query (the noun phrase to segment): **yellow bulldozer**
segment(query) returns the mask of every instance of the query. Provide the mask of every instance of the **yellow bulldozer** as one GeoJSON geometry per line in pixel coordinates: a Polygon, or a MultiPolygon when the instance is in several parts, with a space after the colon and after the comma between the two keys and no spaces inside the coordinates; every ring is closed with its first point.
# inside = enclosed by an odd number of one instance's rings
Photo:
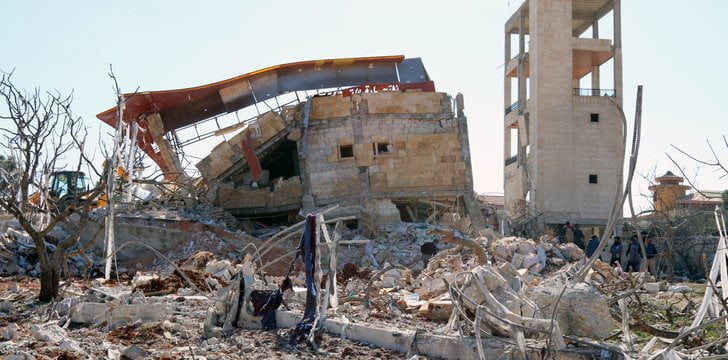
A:
{"type": "MultiPolygon", "coordinates": [[[[51,174],[49,195],[52,201],[51,211],[58,213],[63,212],[68,206],[76,203],[81,204],[87,201],[89,188],[86,181],[86,177],[84,172],[76,171],[56,171],[51,174]]],[[[94,201],[91,205],[91,209],[103,207],[107,206],[107,195],[104,191],[94,201]]],[[[36,206],[41,206],[40,192],[35,192],[29,196],[28,202],[36,206]]],[[[116,174],[121,181],[125,181],[127,176],[123,167],[117,167],[116,174]]]]}

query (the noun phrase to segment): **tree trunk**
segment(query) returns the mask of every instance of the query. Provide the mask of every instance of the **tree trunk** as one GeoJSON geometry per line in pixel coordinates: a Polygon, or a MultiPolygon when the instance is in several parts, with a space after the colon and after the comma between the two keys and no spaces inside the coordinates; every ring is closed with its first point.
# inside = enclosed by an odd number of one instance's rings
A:
{"type": "Polygon", "coordinates": [[[39,301],[44,302],[49,302],[58,297],[59,284],[60,280],[60,264],[55,257],[40,262],[40,281],[41,285],[39,301]]]}
{"type": "Polygon", "coordinates": [[[666,265],[666,270],[668,279],[673,279],[675,275],[674,262],[675,261],[674,254],[674,235],[670,233],[666,241],[666,249],[665,253],[666,265]]]}

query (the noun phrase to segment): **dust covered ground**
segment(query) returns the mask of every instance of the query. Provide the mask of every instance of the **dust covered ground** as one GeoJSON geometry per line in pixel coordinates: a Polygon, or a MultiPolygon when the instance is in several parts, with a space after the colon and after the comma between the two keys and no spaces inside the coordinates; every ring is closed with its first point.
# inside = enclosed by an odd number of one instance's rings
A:
{"type": "MultiPolygon", "coordinates": [[[[290,345],[287,328],[269,331],[240,329],[235,328],[230,337],[201,339],[205,310],[212,305],[212,301],[199,296],[183,296],[171,295],[131,299],[131,303],[138,302],[144,304],[163,304],[169,306],[170,314],[165,321],[143,323],[139,322],[121,326],[109,331],[106,323],[88,326],[71,323],[66,325],[69,319],[59,303],[39,304],[35,301],[39,286],[39,280],[25,276],[0,278],[0,326],[3,332],[3,340],[0,344],[0,355],[7,359],[55,359],[118,358],[132,347],[138,346],[146,353],[145,358],[170,359],[288,359],[337,358],[356,359],[404,359],[407,355],[337,337],[324,333],[319,339],[319,349],[315,351],[305,344],[290,345]],[[34,325],[47,325],[48,330],[53,329],[61,336],[57,339],[44,340],[31,329],[34,325]],[[9,324],[15,324],[17,328],[12,339],[7,339],[9,324]]],[[[66,287],[67,294],[88,292],[90,284],[84,281],[75,281],[66,287]]],[[[97,286],[109,294],[129,292],[129,284],[97,286]]]]}

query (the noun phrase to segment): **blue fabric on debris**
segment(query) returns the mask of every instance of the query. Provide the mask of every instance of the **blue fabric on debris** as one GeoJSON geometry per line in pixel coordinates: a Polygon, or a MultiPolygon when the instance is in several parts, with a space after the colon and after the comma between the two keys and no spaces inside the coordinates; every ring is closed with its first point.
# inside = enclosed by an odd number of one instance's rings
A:
{"type": "Polygon", "coordinates": [[[290,333],[290,343],[301,343],[309,334],[312,329],[317,309],[316,308],[316,283],[314,279],[315,270],[316,246],[316,219],[314,215],[308,214],[306,220],[304,231],[300,241],[298,255],[300,255],[304,264],[307,290],[304,314],[302,319],[290,333]]]}
{"type": "Polygon", "coordinates": [[[316,297],[317,293],[314,275],[316,270],[314,261],[316,256],[316,246],[315,242],[316,236],[316,220],[315,216],[309,214],[306,219],[306,223],[299,247],[299,251],[301,254],[305,269],[307,291],[306,296],[305,310],[302,322],[313,321],[316,314],[316,297]]]}

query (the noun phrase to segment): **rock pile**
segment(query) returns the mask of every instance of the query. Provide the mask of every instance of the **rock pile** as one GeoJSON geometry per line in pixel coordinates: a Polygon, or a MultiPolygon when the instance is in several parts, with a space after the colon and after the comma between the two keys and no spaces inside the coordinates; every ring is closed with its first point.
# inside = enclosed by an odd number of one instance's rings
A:
{"type": "Polygon", "coordinates": [[[490,246],[490,250],[496,261],[500,263],[507,262],[511,264],[523,274],[528,273],[532,275],[539,274],[549,267],[556,269],[568,262],[578,261],[585,253],[573,243],[563,244],[559,244],[556,239],[546,235],[536,239],[528,239],[513,237],[507,237],[495,240],[490,246]]]}
{"type": "MultiPolygon", "coordinates": [[[[30,236],[25,232],[20,224],[17,220],[11,220],[0,225],[0,275],[6,276],[18,274],[36,277],[40,275],[40,266],[38,262],[38,256],[35,244],[30,236]]],[[[48,252],[54,251],[57,243],[66,239],[71,235],[59,226],[56,226],[45,238],[45,247],[48,252]]],[[[80,275],[85,267],[84,259],[78,256],[69,258],[69,271],[74,275],[80,275]]]]}

